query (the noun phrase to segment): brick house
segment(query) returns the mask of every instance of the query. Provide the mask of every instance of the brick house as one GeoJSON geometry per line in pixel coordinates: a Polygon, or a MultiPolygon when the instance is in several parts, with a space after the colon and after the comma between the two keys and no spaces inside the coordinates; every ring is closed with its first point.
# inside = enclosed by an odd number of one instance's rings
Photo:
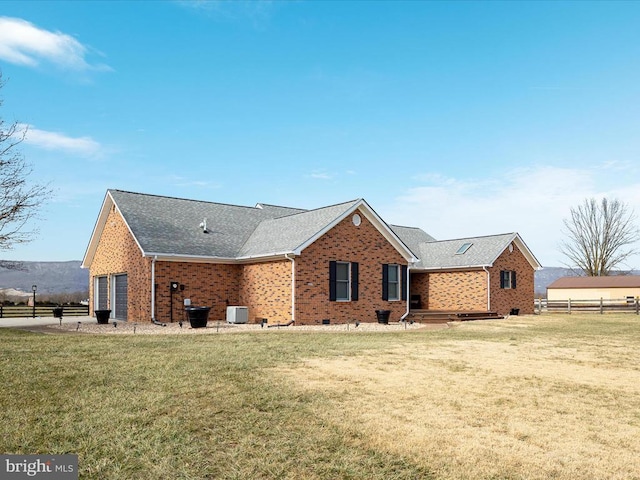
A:
{"type": "Polygon", "coordinates": [[[313,210],[306,210],[261,204],[247,207],[110,190],[106,194],[83,261],[83,267],[90,270],[90,310],[110,309],[112,318],[139,321],[170,322],[184,319],[184,304],[211,306],[210,320],[225,320],[227,306],[247,306],[250,323],[265,318],[271,323],[294,321],[298,324],[313,324],[328,320],[332,322],[376,321],[375,310],[390,310],[390,321],[398,321],[409,313],[411,298],[420,298],[421,308],[449,310],[496,310],[505,314],[512,308],[520,308],[522,313],[533,313],[533,271],[541,267],[517,234],[438,242],[420,229],[387,225],[362,198],[313,210]],[[471,244],[464,253],[450,252],[462,242],[471,244]]]}

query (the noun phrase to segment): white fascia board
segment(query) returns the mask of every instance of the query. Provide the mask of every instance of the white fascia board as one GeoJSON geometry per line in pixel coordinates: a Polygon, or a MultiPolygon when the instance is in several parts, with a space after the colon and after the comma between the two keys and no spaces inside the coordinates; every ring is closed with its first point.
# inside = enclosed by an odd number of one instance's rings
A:
{"type": "Polygon", "coordinates": [[[404,242],[396,235],[382,218],[370,207],[366,201],[362,200],[362,205],[367,208],[361,209],[360,210],[366,217],[396,249],[409,263],[417,263],[419,260],[404,242]]]}
{"type": "Polygon", "coordinates": [[[457,266],[420,268],[413,267],[411,272],[436,272],[449,271],[468,270],[472,269],[477,270],[481,270],[485,268],[489,268],[493,266],[493,264],[489,264],[485,265],[475,265],[457,266]]]}
{"type": "Polygon", "coordinates": [[[114,203],[113,199],[108,191],[107,192],[104,199],[89,242],[80,268],[89,268],[95,255],[99,241],[105,226],[110,210],[114,203]]]}
{"type": "Polygon", "coordinates": [[[362,204],[363,200],[359,200],[352,206],[319,231],[300,245],[298,247],[294,248],[292,253],[297,256],[301,255],[302,251],[328,232],[349,215],[355,211],[362,204]]]}
{"type": "Polygon", "coordinates": [[[514,243],[525,257],[530,264],[534,270],[541,270],[542,266],[541,265],[531,251],[524,242],[518,233],[513,233],[512,235],[502,250],[499,252],[498,257],[494,258],[489,266],[493,266],[493,264],[497,259],[508,247],[512,243],[514,243]]]}
{"type": "Polygon", "coordinates": [[[411,251],[376,213],[367,203],[364,199],[360,199],[353,205],[305,242],[296,248],[292,253],[298,256],[301,255],[302,251],[321,237],[350,215],[357,211],[363,214],[381,233],[407,261],[409,263],[414,263],[418,261],[411,251]]]}
{"type": "Polygon", "coordinates": [[[234,258],[191,255],[159,253],[146,253],[142,256],[155,258],[158,261],[196,263],[221,264],[243,264],[255,262],[262,262],[285,259],[287,255],[293,255],[293,252],[285,252],[281,253],[275,253],[266,255],[252,256],[234,258]]]}
{"type": "Polygon", "coordinates": [[[141,253],[146,257],[145,253],[122,213],[115,202],[110,192],[107,191],[95,226],[81,266],[83,268],[88,268],[92,262],[94,257],[111,209],[115,207],[136,244],[141,253]]]}
{"type": "Polygon", "coordinates": [[[131,236],[134,240],[138,248],[143,256],[145,256],[145,253],[143,249],[138,240],[134,234],[127,221],[115,202],[114,203],[115,207],[131,236]]]}
{"type": "Polygon", "coordinates": [[[540,270],[543,268],[542,266],[533,253],[528,247],[520,236],[520,235],[516,233],[514,241],[523,254],[527,259],[531,265],[535,270],[540,270]]]}

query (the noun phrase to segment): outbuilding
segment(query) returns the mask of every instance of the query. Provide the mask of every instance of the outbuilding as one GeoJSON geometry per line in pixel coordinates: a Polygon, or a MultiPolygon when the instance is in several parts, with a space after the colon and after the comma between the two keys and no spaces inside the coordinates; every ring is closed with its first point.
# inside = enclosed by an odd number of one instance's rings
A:
{"type": "Polygon", "coordinates": [[[602,299],[605,300],[634,300],[640,296],[640,276],[628,275],[616,275],[612,276],[588,277],[562,277],[550,284],[547,288],[547,301],[590,300],[594,301],[602,299]]]}

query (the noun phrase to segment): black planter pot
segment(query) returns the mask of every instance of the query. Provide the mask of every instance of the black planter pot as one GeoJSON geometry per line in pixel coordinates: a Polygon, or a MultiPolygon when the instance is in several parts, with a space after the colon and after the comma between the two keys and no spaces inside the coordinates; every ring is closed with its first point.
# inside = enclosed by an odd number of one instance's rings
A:
{"type": "Polygon", "coordinates": [[[203,328],[207,326],[208,316],[209,315],[210,307],[191,306],[185,308],[190,324],[192,328],[203,328]]]}
{"type": "Polygon", "coordinates": [[[378,323],[384,324],[388,324],[391,311],[389,310],[376,310],[376,314],[378,323]]]}
{"type": "Polygon", "coordinates": [[[97,321],[98,324],[108,324],[110,317],[111,311],[110,309],[106,309],[104,310],[96,310],[94,311],[97,321]]]}
{"type": "Polygon", "coordinates": [[[62,318],[63,314],[63,308],[61,307],[57,307],[53,308],[53,314],[54,318],[62,318]]]}

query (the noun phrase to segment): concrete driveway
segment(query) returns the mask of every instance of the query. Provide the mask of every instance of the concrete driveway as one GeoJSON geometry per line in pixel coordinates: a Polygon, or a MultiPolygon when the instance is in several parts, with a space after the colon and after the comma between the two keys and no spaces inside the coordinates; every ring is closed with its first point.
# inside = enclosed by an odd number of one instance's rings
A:
{"type": "MultiPolygon", "coordinates": [[[[53,325],[60,325],[60,319],[52,317],[18,317],[16,318],[0,318],[0,328],[14,328],[31,327],[53,325]]],[[[62,318],[62,323],[68,324],[66,323],[76,324],[77,322],[88,323],[96,323],[95,317],[87,316],[70,316],[62,318]]]]}

